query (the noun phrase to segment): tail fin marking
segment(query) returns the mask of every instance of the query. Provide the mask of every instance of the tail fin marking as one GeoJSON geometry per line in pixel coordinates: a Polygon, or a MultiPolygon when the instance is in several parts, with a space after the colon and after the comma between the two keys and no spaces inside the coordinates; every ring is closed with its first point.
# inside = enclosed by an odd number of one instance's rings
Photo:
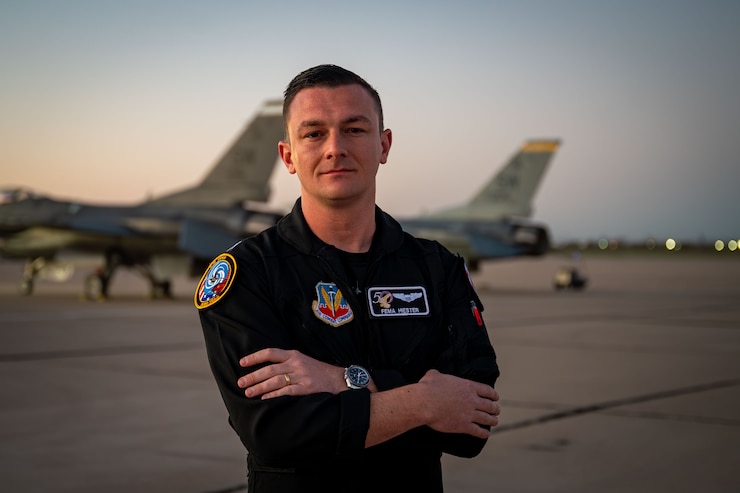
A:
{"type": "Polygon", "coordinates": [[[476,195],[466,204],[433,214],[434,217],[454,219],[488,220],[509,217],[530,217],[533,211],[532,202],[553,155],[560,146],[560,140],[531,140],[525,142],[520,149],[499,172],[494,175],[476,195]]]}

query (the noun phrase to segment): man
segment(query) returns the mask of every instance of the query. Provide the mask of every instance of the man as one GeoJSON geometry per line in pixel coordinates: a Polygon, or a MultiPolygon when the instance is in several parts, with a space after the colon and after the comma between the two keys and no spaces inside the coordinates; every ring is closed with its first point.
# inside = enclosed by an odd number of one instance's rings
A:
{"type": "Polygon", "coordinates": [[[442,492],[441,453],[473,458],[481,451],[499,414],[498,395],[493,387],[500,371],[480,313],[483,309],[462,260],[435,242],[413,238],[375,204],[376,172],[387,159],[392,140],[391,130],[385,129],[379,94],[358,75],[334,65],[320,65],[298,74],[285,90],[283,111],[286,139],[278,144],[279,154],[289,173],[298,176],[302,192],[291,213],[267,231],[238,243],[211,263],[195,292],[195,304],[199,309],[210,365],[229,414],[229,421],[247,450],[249,492],[418,492],[442,492]]]}

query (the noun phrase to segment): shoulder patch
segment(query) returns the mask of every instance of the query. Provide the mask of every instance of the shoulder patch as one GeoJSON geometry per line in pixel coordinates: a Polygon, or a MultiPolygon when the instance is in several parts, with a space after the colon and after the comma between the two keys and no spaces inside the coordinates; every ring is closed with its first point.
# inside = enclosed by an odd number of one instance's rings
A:
{"type": "Polygon", "coordinates": [[[464,268],[466,276],[471,287],[476,296],[478,296],[478,295],[477,291],[473,282],[472,276],[468,268],[466,263],[463,263],[464,268]]]}
{"type": "Polygon", "coordinates": [[[230,253],[223,253],[214,259],[210,264],[201,278],[194,295],[194,303],[196,308],[203,309],[214,304],[222,298],[228,291],[234,280],[237,268],[235,259],[230,253]]]}

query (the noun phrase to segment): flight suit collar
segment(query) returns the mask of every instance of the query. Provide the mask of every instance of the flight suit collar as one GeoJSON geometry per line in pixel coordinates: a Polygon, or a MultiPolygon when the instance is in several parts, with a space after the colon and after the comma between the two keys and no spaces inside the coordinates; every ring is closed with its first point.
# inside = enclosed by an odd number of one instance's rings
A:
{"type": "MultiPolygon", "coordinates": [[[[281,219],[277,225],[279,235],[287,242],[302,253],[312,255],[319,255],[331,247],[318,238],[311,230],[306,221],[301,209],[301,199],[298,197],[291,212],[281,219]]],[[[375,210],[376,228],[371,247],[372,258],[397,250],[403,242],[403,231],[399,223],[376,205],[375,210]]]]}

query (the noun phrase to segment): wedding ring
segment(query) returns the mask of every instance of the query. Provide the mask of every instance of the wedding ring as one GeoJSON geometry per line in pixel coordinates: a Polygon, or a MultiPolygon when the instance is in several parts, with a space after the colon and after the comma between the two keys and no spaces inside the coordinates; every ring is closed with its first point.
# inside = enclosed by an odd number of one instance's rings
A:
{"type": "Polygon", "coordinates": [[[286,373],[287,374],[283,374],[286,384],[286,386],[292,385],[291,384],[291,380],[288,374],[286,373]]]}

